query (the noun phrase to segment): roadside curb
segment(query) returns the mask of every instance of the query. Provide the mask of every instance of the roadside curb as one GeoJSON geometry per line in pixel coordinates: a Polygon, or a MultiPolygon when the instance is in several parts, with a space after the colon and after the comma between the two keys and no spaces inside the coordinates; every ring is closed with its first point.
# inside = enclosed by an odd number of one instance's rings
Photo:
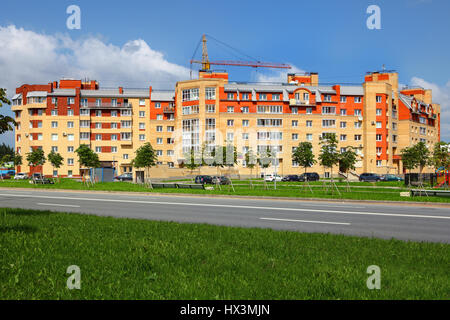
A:
{"type": "Polygon", "coordinates": [[[450,203],[434,202],[397,201],[383,200],[366,200],[344,199],[322,198],[283,197],[263,196],[228,195],[208,194],[171,193],[155,192],[135,192],[119,191],[97,190],[58,189],[32,188],[0,187],[0,190],[10,190],[29,191],[31,190],[41,192],[71,192],[84,193],[107,194],[118,194],[140,196],[159,196],[182,197],[212,198],[237,199],[262,200],[300,201],[304,201],[315,202],[319,201],[331,203],[355,203],[376,204],[381,205],[386,204],[408,206],[418,206],[416,205],[435,207],[446,207],[450,208],[450,203]]]}

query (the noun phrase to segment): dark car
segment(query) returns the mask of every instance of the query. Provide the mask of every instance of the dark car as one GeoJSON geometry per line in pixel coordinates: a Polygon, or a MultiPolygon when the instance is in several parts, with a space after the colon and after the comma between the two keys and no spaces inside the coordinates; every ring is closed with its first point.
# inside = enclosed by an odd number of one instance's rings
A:
{"type": "Polygon", "coordinates": [[[214,176],[212,179],[212,183],[214,184],[218,184],[225,185],[231,184],[231,183],[230,179],[225,176],[214,176]]]}
{"type": "Polygon", "coordinates": [[[286,182],[293,181],[300,181],[299,178],[299,176],[297,175],[288,175],[284,177],[283,176],[282,181],[286,182]]]}
{"type": "Polygon", "coordinates": [[[31,175],[31,179],[30,183],[39,184],[54,184],[54,181],[48,178],[46,178],[40,173],[34,173],[31,175]]]}
{"type": "Polygon", "coordinates": [[[11,175],[7,173],[2,173],[0,174],[1,178],[2,179],[6,180],[7,179],[11,179],[11,175]]]}
{"type": "Polygon", "coordinates": [[[303,181],[301,182],[308,181],[319,181],[320,179],[320,177],[318,173],[314,172],[307,172],[309,173],[304,173],[299,176],[299,180],[297,181],[303,181]]]}
{"type": "Polygon", "coordinates": [[[382,176],[381,177],[381,181],[403,181],[404,179],[395,175],[391,174],[387,174],[382,176]]]}
{"type": "Polygon", "coordinates": [[[381,180],[381,177],[378,175],[374,173],[362,173],[359,177],[359,181],[366,182],[376,182],[381,180]]]}
{"type": "Polygon", "coordinates": [[[195,177],[195,183],[204,184],[212,184],[213,182],[213,177],[208,175],[199,175],[195,177]]]}
{"type": "Polygon", "coordinates": [[[122,173],[124,174],[115,177],[114,180],[117,181],[131,181],[133,180],[133,176],[132,173],[122,173]]]}

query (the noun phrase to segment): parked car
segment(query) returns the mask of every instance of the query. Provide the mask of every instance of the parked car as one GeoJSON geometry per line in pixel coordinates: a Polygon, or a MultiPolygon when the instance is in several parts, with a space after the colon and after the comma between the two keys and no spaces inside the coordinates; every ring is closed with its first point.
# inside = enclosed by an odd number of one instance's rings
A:
{"type": "Polygon", "coordinates": [[[319,181],[320,179],[320,177],[318,173],[314,172],[306,172],[308,173],[304,173],[299,176],[299,180],[297,181],[301,181],[304,182],[305,180],[310,181],[319,181]]]}
{"type": "Polygon", "coordinates": [[[212,177],[212,182],[213,184],[217,184],[226,185],[231,184],[231,183],[230,179],[225,176],[216,176],[212,177]]]}
{"type": "Polygon", "coordinates": [[[283,176],[282,181],[286,182],[293,181],[300,181],[299,178],[299,176],[297,175],[288,175],[284,177],[283,176]]]}
{"type": "Polygon", "coordinates": [[[115,177],[114,180],[115,181],[133,181],[133,177],[132,173],[122,173],[124,174],[115,177]]]}
{"type": "Polygon", "coordinates": [[[270,174],[265,176],[264,180],[268,182],[274,182],[275,180],[278,181],[282,181],[282,177],[278,175],[275,176],[274,174],[270,174]]]}
{"type": "Polygon", "coordinates": [[[11,179],[11,175],[7,173],[1,173],[0,176],[0,178],[4,180],[9,179],[11,179]]]}
{"type": "Polygon", "coordinates": [[[212,184],[213,182],[213,177],[208,175],[199,175],[195,177],[195,183],[204,184],[212,184]]]}
{"type": "Polygon", "coordinates": [[[28,176],[24,173],[18,173],[14,176],[14,180],[24,180],[28,179],[28,176]]]}
{"type": "Polygon", "coordinates": [[[381,181],[403,181],[404,179],[398,176],[391,174],[386,174],[382,176],[381,177],[381,181]]]}
{"type": "Polygon", "coordinates": [[[366,182],[376,182],[381,180],[381,177],[378,175],[374,173],[362,173],[359,177],[359,181],[366,182]]]}
{"type": "Polygon", "coordinates": [[[30,183],[39,184],[54,184],[54,181],[48,178],[46,178],[40,173],[34,173],[31,175],[31,179],[30,183]]]}

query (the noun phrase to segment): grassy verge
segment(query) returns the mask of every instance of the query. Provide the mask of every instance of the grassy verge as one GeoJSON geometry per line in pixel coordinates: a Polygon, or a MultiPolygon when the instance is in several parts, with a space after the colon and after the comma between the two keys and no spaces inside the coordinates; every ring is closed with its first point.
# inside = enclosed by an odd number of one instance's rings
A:
{"type": "Polygon", "coordinates": [[[346,190],[346,185],[338,185],[341,193],[326,191],[321,187],[321,182],[312,185],[314,192],[305,189],[301,183],[278,182],[276,191],[272,183],[268,183],[268,190],[265,190],[261,182],[252,189],[247,181],[241,181],[235,185],[235,191],[232,190],[230,186],[222,186],[219,190],[215,185],[213,190],[177,189],[163,188],[165,189],[150,189],[143,185],[126,182],[111,182],[97,183],[93,186],[87,187],[80,182],[70,179],[61,179],[61,181],[51,185],[35,185],[23,180],[8,180],[0,181],[0,187],[18,187],[33,188],[56,189],[81,190],[115,191],[136,192],[153,192],[191,194],[228,195],[259,196],[288,197],[313,198],[349,199],[358,200],[378,200],[401,201],[440,202],[450,203],[450,197],[437,197],[433,196],[427,197],[400,197],[400,191],[409,191],[405,188],[392,189],[392,186],[384,187],[368,183],[364,185],[351,185],[350,192],[346,190]]]}
{"type": "Polygon", "coordinates": [[[148,221],[18,209],[0,209],[0,299],[450,299],[450,281],[447,268],[450,262],[450,244],[408,242],[323,234],[311,234],[263,229],[247,229],[194,224],[148,221]],[[69,276],[65,271],[72,264],[81,268],[81,290],[68,290],[65,285],[69,276]],[[366,286],[368,275],[366,271],[371,264],[381,268],[381,290],[369,290],[366,286]]]}

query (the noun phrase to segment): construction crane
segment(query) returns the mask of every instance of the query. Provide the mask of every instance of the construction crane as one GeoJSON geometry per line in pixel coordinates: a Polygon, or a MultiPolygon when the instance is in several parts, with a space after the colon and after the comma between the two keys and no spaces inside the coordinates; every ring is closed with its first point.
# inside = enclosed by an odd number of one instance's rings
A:
{"type": "MultiPolygon", "coordinates": [[[[293,68],[290,65],[286,64],[256,61],[239,61],[224,60],[214,61],[210,61],[208,56],[206,35],[204,34],[201,39],[202,47],[202,61],[194,60],[194,57],[198,49],[200,43],[198,44],[193,56],[190,62],[192,71],[192,64],[194,63],[203,65],[201,71],[209,71],[211,65],[217,65],[240,66],[244,66],[257,68],[261,67],[268,68],[274,68],[289,69],[293,68]]],[[[235,49],[218,40],[213,38],[213,39],[222,44],[236,51],[239,51],[235,49]]],[[[207,36],[211,38],[211,36],[207,36]]]]}

